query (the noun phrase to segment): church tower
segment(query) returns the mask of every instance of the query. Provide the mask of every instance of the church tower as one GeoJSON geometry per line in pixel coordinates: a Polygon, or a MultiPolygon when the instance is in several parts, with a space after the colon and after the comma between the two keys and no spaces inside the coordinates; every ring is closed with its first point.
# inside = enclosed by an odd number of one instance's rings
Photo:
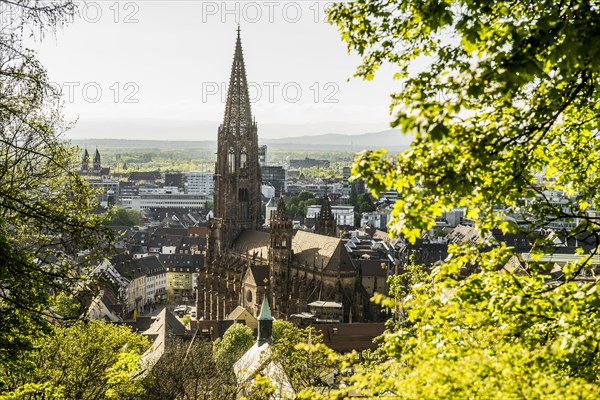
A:
{"type": "Polygon", "coordinates": [[[86,147],[85,149],[82,160],[81,171],[85,174],[87,174],[89,172],[90,164],[90,157],[86,147]]]}
{"type": "Polygon", "coordinates": [[[93,173],[96,174],[100,174],[101,172],[101,158],[98,149],[96,149],[96,150],[93,161],[93,173]]]}
{"type": "Polygon", "coordinates": [[[224,250],[230,247],[241,232],[246,229],[258,229],[261,225],[261,179],[258,158],[258,146],[257,125],[252,117],[239,26],[231,71],[223,123],[218,127],[218,138],[217,159],[215,169],[214,204],[214,217],[211,221],[209,239],[208,262],[212,262],[223,254],[224,250]]]}
{"type": "Polygon", "coordinates": [[[316,219],[315,224],[315,232],[323,235],[335,237],[337,225],[335,217],[333,215],[328,195],[325,193],[322,200],[322,204],[320,212],[316,219]]]}
{"type": "Polygon", "coordinates": [[[292,220],[288,214],[283,197],[280,197],[276,211],[271,221],[269,256],[270,273],[271,277],[273,292],[273,299],[272,304],[277,318],[282,318],[281,313],[288,309],[288,303],[290,291],[289,285],[291,272],[290,270],[293,253],[292,248],[292,220]]]}

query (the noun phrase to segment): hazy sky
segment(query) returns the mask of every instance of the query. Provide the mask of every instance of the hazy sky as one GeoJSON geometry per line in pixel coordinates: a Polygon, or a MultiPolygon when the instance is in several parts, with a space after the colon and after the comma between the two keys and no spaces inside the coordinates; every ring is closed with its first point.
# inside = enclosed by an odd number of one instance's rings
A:
{"type": "Polygon", "coordinates": [[[264,2],[208,1],[169,1],[165,0],[121,1],[107,0],[80,2],[80,15],[73,23],[58,31],[55,37],[48,36],[40,43],[28,43],[37,51],[51,78],[64,92],[67,117],[80,120],[70,136],[74,138],[134,138],[184,140],[215,140],[217,127],[223,116],[225,96],[234,49],[237,23],[241,26],[242,40],[254,115],[259,125],[259,137],[267,138],[326,133],[362,133],[387,129],[389,119],[389,93],[400,85],[391,80],[392,70],[386,67],[374,81],[366,82],[352,77],[359,60],[348,53],[335,28],[324,21],[325,1],[264,2]]]}

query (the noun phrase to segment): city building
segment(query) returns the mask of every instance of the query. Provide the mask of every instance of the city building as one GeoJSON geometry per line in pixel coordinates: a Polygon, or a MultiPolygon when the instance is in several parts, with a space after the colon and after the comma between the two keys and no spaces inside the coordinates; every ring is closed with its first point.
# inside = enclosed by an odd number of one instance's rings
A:
{"type": "Polygon", "coordinates": [[[171,208],[184,209],[190,210],[195,209],[205,209],[207,202],[212,199],[206,196],[185,194],[181,194],[145,194],[136,196],[127,201],[123,200],[122,202],[124,206],[128,206],[134,210],[139,211],[146,209],[171,208]]]}
{"type": "Polygon", "coordinates": [[[185,180],[185,176],[183,173],[177,172],[168,172],[164,174],[164,186],[175,187],[176,187],[181,190],[185,189],[184,188],[185,180]]]}
{"type": "Polygon", "coordinates": [[[139,187],[132,181],[119,181],[119,192],[118,200],[121,204],[124,200],[130,204],[132,198],[139,195],[139,187]]]}
{"type": "Polygon", "coordinates": [[[324,183],[320,184],[309,184],[297,183],[293,184],[289,183],[287,187],[287,191],[290,196],[296,195],[304,191],[312,193],[317,197],[321,197],[328,193],[342,193],[342,184],[332,184],[334,185],[324,183]]]}
{"type": "Polygon", "coordinates": [[[167,277],[165,268],[156,256],[148,256],[131,261],[128,269],[132,279],[129,283],[127,294],[127,304],[129,313],[135,309],[139,313],[143,312],[148,306],[156,302],[160,302],[166,299],[167,277]]]}
{"type": "Polygon", "coordinates": [[[351,185],[349,181],[349,179],[351,175],[351,168],[347,166],[342,168],[342,195],[345,196],[349,196],[350,192],[351,185]]]}
{"type": "Polygon", "coordinates": [[[270,185],[266,185],[264,184],[262,185],[261,186],[261,194],[264,199],[269,199],[275,197],[275,194],[276,192],[274,187],[270,185]]]}
{"type": "Polygon", "coordinates": [[[362,213],[361,217],[360,226],[363,227],[367,226],[367,227],[379,229],[383,230],[387,230],[387,225],[391,218],[390,212],[385,212],[376,211],[370,212],[362,213]]]}
{"type": "Polygon", "coordinates": [[[287,192],[287,170],[283,166],[265,165],[261,165],[261,171],[262,183],[275,187],[275,192],[274,196],[279,197],[287,192]]]}
{"type": "Polygon", "coordinates": [[[116,204],[119,199],[119,181],[107,178],[86,178],[87,182],[92,185],[97,195],[98,201],[100,206],[105,207],[116,204]]]}
{"type": "MultiPolygon", "coordinates": [[[[334,206],[330,206],[332,214],[336,222],[336,226],[345,226],[354,227],[354,206],[349,205],[347,206],[338,205],[334,206]]],[[[306,216],[307,220],[317,220],[319,215],[321,214],[322,205],[312,205],[307,207],[307,212],[306,216]]]]}
{"type": "Polygon", "coordinates": [[[208,196],[212,196],[214,189],[214,174],[211,172],[188,172],[185,174],[186,178],[186,193],[191,194],[196,194],[208,196]]]}
{"type": "Polygon", "coordinates": [[[266,165],[267,155],[267,145],[259,145],[258,150],[258,156],[259,166],[263,166],[266,165]]]}
{"type": "Polygon", "coordinates": [[[273,197],[272,196],[265,206],[265,220],[264,225],[266,226],[270,226],[270,222],[274,216],[277,209],[277,200],[273,197]]]}

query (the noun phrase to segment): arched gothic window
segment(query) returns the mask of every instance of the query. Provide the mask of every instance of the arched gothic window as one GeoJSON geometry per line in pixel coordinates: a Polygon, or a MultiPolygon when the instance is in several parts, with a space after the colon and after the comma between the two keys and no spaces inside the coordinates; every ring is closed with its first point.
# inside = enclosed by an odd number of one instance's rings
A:
{"type": "Polygon", "coordinates": [[[246,147],[243,147],[241,151],[240,158],[240,174],[243,176],[247,176],[247,152],[246,147]]]}
{"type": "Polygon", "coordinates": [[[228,168],[230,173],[234,173],[235,171],[235,152],[233,148],[231,147],[230,146],[228,157],[228,168]]]}

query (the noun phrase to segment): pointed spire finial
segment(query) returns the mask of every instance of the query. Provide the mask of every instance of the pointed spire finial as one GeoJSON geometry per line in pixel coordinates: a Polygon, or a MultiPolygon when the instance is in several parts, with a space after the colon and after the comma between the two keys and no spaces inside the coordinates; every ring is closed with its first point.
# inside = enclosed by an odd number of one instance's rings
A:
{"type": "Polygon", "coordinates": [[[243,130],[252,126],[252,119],[247,80],[243,56],[243,52],[241,42],[241,29],[238,23],[237,32],[237,37],[232,66],[224,117],[223,128],[235,128],[243,130]]]}
{"type": "Polygon", "coordinates": [[[266,291],[265,291],[262,302],[260,316],[259,314],[258,320],[272,320],[271,312],[269,302],[268,300],[266,291]]]}
{"type": "Polygon", "coordinates": [[[266,342],[272,344],[273,341],[272,336],[272,326],[273,320],[268,300],[266,291],[265,291],[261,308],[260,314],[258,318],[258,344],[259,346],[266,342]]]}
{"type": "Polygon", "coordinates": [[[277,208],[274,217],[278,220],[287,220],[288,218],[287,207],[286,209],[285,201],[283,196],[280,196],[277,206],[277,208]]]}

